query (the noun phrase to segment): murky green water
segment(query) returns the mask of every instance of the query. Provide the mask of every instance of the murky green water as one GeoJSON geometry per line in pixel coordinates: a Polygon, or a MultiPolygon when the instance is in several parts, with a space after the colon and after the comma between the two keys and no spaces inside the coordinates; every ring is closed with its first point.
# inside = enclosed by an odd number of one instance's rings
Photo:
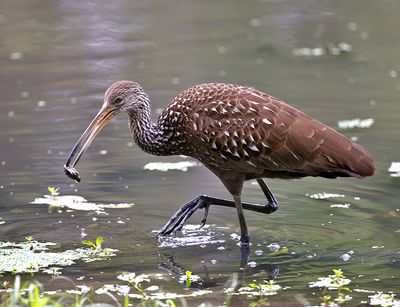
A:
{"type": "MultiPolygon", "coordinates": [[[[353,288],[400,293],[400,228],[399,179],[391,177],[387,170],[392,161],[399,161],[399,106],[400,74],[399,51],[400,3],[396,1],[223,1],[215,2],[193,1],[130,1],[104,2],[52,1],[18,2],[5,0],[0,3],[0,172],[0,241],[22,241],[30,234],[37,240],[59,242],[65,250],[80,244],[83,227],[91,240],[100,234],[104,236],[106,246],[119,249],[120,253],[109,261],[79,264],[64,269],[62,274],[79,284],[78,277],[85,276],[84,283],[98,287],[106,283],[116,283],[116,276],[123,271],[166,274],[162,285],[165,290],[181,293],[187,292],[171,271],[174,263],[202,277],[201,287],[214,293],[188,301],[193,304],[205,301],[218,305],[224,301],[223,289],[236,272],[248,282],[274,277],[284,289],[269,300],[276,303],[317,304],[320,291],[308,287],[308,283],[329,274],[332,268],[342,268],[353,280],[353,288]],[[337,120],[357,118],[374,118],[371,128],[343,130],[348,137],[356,137],[373,155],[377,168],[376,176],[361,181],[354,179],[331,180],[314,178],[292,181],[270,180],[268,184],[282,205],[272,216],[246,212],[253,243],[248,268],[240,270],[240,251],[231,235],[239,231],[235,210],[223,208],[210,208],[210,228],[196,236],[212,235],[204,245],[175,247],[158,241],[153,231],[159,229],[182,203],[200,194],[229,197],[221,183],[202,166],[191,168],[186,172],[170,171],[166,173],[142,170],[145,164],[153,161],[172,162],[183,161],[181,157],[155,157],[145,154],[131,142],[126,116],[121,114],[99,136],[79,164],[83,182],[75,184],[65,176],[62,167],[72,146],[101,105],[103,92],[112,83],[121,79],[130,79],[140,82],[152,97],[153,115],[180,91],[197,83],[217,81],[250,85],[280,98],[337,129],[337,120]],[[108,216],[92,212],[59,210],[28,202],[47,193],[47,186],[60,186],[62,194],[75,194],[97,203],[136,203],[131,209],[107,209],[108,216]],[[295,48],[324,46],[317,52],[342,42],[352,45],[352,52],[340,55],[302,56],[292,54],[295,48]],[[269,256],[267,245],[274,242],[289,248],[289,253],[279,256],[269,256]],[[305,195],[324,192],[342,194],[346,198],[313,199],[305,195]],[[349,203],[351,208],[335,208],[330,205],[349,203]],[[346,252],[352,257],[347,262],[340,257],[346,252]]],[[[264,197],[258,187],[247,182],[244,189],[244,200],[262,202],[264,197]]],[[[352,292],[352,305],[368,299],[366,293],[352,292]]],[[[200,211],[189,222],[195,225],[203,217],[200,211]]],[[[46,283],[50,278],[37,273],[34,277],[46,283]]],[[[248,303],[243,297],[233,302],[238,305],[248,303]]]]}

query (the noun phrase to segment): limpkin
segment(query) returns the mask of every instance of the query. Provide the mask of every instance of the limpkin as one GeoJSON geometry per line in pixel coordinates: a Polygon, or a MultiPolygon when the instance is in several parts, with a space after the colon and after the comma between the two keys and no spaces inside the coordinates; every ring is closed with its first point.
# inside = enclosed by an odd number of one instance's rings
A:
{"type": "Polygon", "coordinates": [[[100,130],[118,113],[124,111],[128,113],[130,127],[133,139],[138,146],[148,153],[161,156],[172,155],[186,155],[197,159],[218,177],[233,197],[232,201],[202,195],[181,206],[160,231],[159,235],[166,235],[181,229],[187,220],[197,209],[204,208],[205,212],[200,225],[205,225],[210,205],[218,205],[236,208],[240,224],[241,236],[240,242],[245,247],[249,242],[249,235],[244,216],[243,209],[269,214],[277,210],[279,204],[262,178],[299,178],[309,176],[318,176],[327,178],[346,177],[362,178],[374,174],[374,163],[367,150],[326,125],[274,97],[250,87],[221,83],[211,83],[194,86],[182,92],[169,103],[155,123],[151,121],[150,98],[138,83],[131,81],[119,81],[110,86],[106,92],[102,108],[82,135],[72,150],[64,168],[67,175],[78,182],[80,181],[79,173],[74,167],[100,130]],[[265,205],[241,202],[243,182],[251,179],[257,181],[267,200],[265,205]]]}

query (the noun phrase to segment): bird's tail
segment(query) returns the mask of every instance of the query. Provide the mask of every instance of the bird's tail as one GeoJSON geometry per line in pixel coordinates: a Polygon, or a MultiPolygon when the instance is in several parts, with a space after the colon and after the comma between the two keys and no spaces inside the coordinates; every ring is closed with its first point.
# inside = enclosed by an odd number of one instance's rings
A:
{"type": "Polygon", "coordinates": [[[353,142],[344,136],[332,129],[329,129],[328,133],[332,136],[324,140],[330,140],[321,144],[321,156],[337,171],[339,171],[338,176],[349,176],[357,178],[362,178],[373,175],[375,171],[375,168],[373,160],[367,149],[360,145],[353,142]]]}

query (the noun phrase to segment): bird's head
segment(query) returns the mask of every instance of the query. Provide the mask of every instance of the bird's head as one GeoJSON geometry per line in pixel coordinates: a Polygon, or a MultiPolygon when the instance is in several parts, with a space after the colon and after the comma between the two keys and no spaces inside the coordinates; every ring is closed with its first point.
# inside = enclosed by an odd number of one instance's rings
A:
{"type": "Polygon", "coordinates": [[[80,180],[79,172],[74,167],[78,162],[80,158],[87,149],[93,140],[97,135],[115,115],[122,111],[126,111],[137,114],[149,107],[148,97],[141,86],[137,83],[132,81],[119,81],[110,86],[106,91],[103,104],[100,110],[74,146],[64,167],[66,174],[71,178],[79,182],[80,180]]]}
{"type": "Polygon", "coordinates": [[[119,81],[110,86],[107,90],[105,94],[104,99],[103,108],[107,108],[111,110],[115,110],[115,114],[121,111],[127,111],[138,112],[142,109],[148,106],[148,97],[144,90],[138,83],[131,81],[119,81]]]}

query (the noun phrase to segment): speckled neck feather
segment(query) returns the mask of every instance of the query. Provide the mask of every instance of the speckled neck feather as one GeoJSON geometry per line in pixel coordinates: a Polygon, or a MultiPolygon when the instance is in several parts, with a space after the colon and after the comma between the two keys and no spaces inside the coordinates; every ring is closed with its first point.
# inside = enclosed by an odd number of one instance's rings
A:
{"type": "Polygon", "coordinates": [[[149,97],[145,94],[142,94],[139,98],[143,107],[136,112],[128,111],[129,120],[129,124],[134,142],[147,153],[163,156],[176,154],[176,150],[173,145],[176,143],[172,138],[173,134],[167,132],[166,126],[162,121],[152,122],[150,117],[151,113],[149,97]]]}

